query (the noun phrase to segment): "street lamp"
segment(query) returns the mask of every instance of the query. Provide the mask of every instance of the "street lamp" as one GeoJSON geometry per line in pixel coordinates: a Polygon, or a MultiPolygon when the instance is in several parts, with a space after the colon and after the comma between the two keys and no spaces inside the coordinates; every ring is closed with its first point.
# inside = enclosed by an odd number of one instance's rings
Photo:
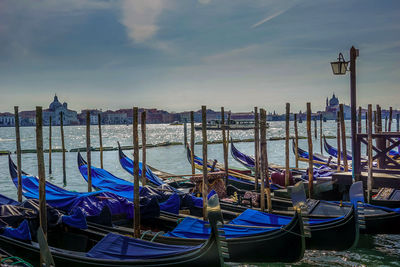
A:
{"type": "Polygon", "coordinates": [[[345,61],[342,53],[339,53],[338,61],[332,62],[331,63],[332,70],[334,75],[342,75],[346,74],[348,65],[350,62],[350,69],[349,67],[350,75],[350,87],[351,109],[351,131],[352,143],[351,141],[352,147],[352,176],[353,180],[359,180],[359,171],[360,151],[356,152],[357,137],[356,132],[356,59],[359,55],[359,50],[353,46],[350,50],[350,61],[348,62],[345,61]]]}
{"type": "Polygon", "coordinates": [[[334,75],[342,75],[346,74],[347,68],[349,62],[344,60],[343,54],[341,53],[339,53],[338,61],[332,62],[331,63],[332,70],[334,75]]]}

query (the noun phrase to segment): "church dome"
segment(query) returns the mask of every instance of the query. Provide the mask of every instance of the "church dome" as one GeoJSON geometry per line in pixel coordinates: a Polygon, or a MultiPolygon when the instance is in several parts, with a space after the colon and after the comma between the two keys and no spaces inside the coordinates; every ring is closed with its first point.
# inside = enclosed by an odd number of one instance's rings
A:
{"type": "Polygon", "coordinates": [[[329,101],[329,106],[334,106],[339,105],[339,101],[337,97],[336,98],[334,93],[332,97],[329,101]]]}
{"type": "Polygon", "coordinates": [[[54,98],[53,102],[50,104],[49,109],[54,111],[55,110],[63,105],[58,101],[58,98],[56,94],[54,97],[54,98]]]}

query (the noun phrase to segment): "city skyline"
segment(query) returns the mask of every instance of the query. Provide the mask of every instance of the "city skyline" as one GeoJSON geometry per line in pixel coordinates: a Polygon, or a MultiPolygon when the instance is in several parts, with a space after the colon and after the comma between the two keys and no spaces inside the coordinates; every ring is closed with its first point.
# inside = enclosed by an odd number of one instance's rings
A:
{"type": "Polygon", "coordinates": [[[58,1],[43,0],[38,2],[3,0],[0,4],[0,90],[2,94],[0,111],[12,111],[15,104],[29,111],[36,106],[46,106],[49,95],[59,94],[75,110],[90,109],[100,107],[113,110],[135,106],[161,109],[173,112],[197,110],[203,105],[215,110],[223,106],[230,111],[251,111],[255,105],[272,112],[283,113],[287,102],[291,103],[291,111],[305,110],[306,102],[311,102],[313,111],[323,110],[326,97],[334,93],[340,96],[342,103],[349,103],[349,75],[336,77],[332,75],[329,62],[336,60],[339,52],[349,61],[348,51],[352,45],[360,49],[360,56],[357,60],[357,105],[380,104],[385,108],[399,109],[398,103],[400,78],[397,71],[400,63],[400,27],[397,22],[400,14],[400,2],[391,0],[382,2],[354,0],[322,1],[271,0],[267,1],[235,1],[221,0],[177,1],[173,0],[101,1],[90,0],[58,1]]]}

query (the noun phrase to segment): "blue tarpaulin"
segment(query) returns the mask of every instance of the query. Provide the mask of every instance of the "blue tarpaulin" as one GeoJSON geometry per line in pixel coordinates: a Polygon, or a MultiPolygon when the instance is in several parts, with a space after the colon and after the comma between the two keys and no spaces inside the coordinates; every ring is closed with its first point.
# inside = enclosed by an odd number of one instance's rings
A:
{"type": "Polygon", "coordinates": [[[101,240],[86,254],[88,257],[100,259],[121,260],[150,259],[166,257],[194,251],[200,248],[203,244],[196,246],[186,246],[170,245],[151,242],[120,235],[110,233],[101,240]]]}
{"type": "MultiPolygon", "coordinates": [[[[187,216],[175,229],[165,234],[165,236],[187,238],[193,238],[208,239],[211,232],[211,228],[207,226],[208,222],[193,218],[187,216]]],[[[255,228],[253,227],[246,227],[235,225],[226,224],[221,228],[224,232],[226,238],[235,238],[254,235],[264,233],[275,230],[279,229],[281,227],[270,227],[272,228],[260,227],[255,228]]]]}
{"type": "Polygon", "coordinates": [[[74,208],[71,215],[66,215],[62,216],[62,222],[67,225],[77,228],[82,229],[87,229],[87,224],[85,216],[80,208],[74,208]]]}
{"type": "Polygon", "coordinates": [[[3,228],[3,233],[1,234],[7,237],[25,241],[29,241],[31,240],[31,236],[28,223],[27,220],[24,220],[17,228],[7,227],[3,228]]]}
{"type": "MultiPolygon", "coordinates": [[[[287,225],[291,222],[292,218],[290,217],[267,213],[250,209],[248,209],[231,221],[229,224],[240,225],[254,226],[269,227],[279,227],[287,225]]],[[[344,216],[339,217],[326,219],[309,219],[310,225],[313,225],[342,219],[344,216]]]]}
{"type": "MultiPolygon", "coordinates": [[[[108,191],[113,193],[119,196],[126,198],[131,201],[133,201],[133,196],[134,184],[130,182],[115,176],[104,169],[98,168],[91,166],[92,184],[95,188],[108,191]]],[[[202,200],[193,196],[180,193],[176,191],[170,192],[163,191],[156,188],[147,187],[141,187],[140,185],[139,190],[140,196],[143,197],[155,196],[160,204],[160,210],[170,212],[171,208],[171,202],[167,205],[163,205],[163,202],[168,200],[173,194],[178,194],[180,199],[180,203],[176,202],[174,203],[179,204],[176,208],[179,210],[180,207],[190,208],[194,205],[202,208],[202,200]],[[201,205],[199,206],[199,202],[201,205]]],[[[87,165],[85,164],[79,166],[80,173],[87,181],[87,165]]]]}

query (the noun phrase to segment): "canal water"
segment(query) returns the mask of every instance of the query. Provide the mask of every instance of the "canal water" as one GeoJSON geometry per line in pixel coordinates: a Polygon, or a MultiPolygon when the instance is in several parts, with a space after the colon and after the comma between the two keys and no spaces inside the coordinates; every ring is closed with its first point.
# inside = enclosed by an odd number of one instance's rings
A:
{"type": "MultiPolygon", "coordinates": [[[[301,266],[400,266],[400,235],[379,235],[372,237],[368,237],[368,241],[363,243],[363,247],[344,252],[316,251],[306,251],[304,259],[294,265],[301,266]]],[[[183,145],[147,148],[147,163],[152,166],[161,170],[177,174],[189,174],[191,170],[183,145]]],[[[169,142],[183,142],[184,137],[183,126],[174,126],[166,124],[152,124],[147,126],[147,144],[154,144],[169,142]]],[[[117,140],[123,145],[132,146],[132,127],[127,125],[102,125],[104,147],[117,147],[117,140]]],[[[66,152],[67,190],[86,191],[88,186],[78,171],[76,152],[66,152]]],[[[66,147],[67,150],[86,146],[86,126],[68,126],[64,127],[66,147]]],[[[0,156],[0,193],[13,198],[17,197],[16,189],[10,179],[7,156],[0,156]]],[[[117,176],[127,180],[134,179],[121,168],[118,159],[118,151],[105,151],[104,156],[104,168],[117,176]]],[[[48,154],[45,153],[47,179],[59,186],[63,186],[62,173],[62,153],[52,153],[53,172],[52,176],[48,176],[48,154]]],[[[268,156],[269,162],[277,164],[284,165],[285,153],[284,140],[268,141],[268,156]]],[[[14,128],[0,128],[0,150],[16,151],[14,128]]],[[[22,149],[36,149],[35,127],[21,127],[21,143],[22,149]]],[[[22,154],[22,168],[25,172],[37,175],[37,162],[35,153],[22,154]]],[[[270,127],[267,131],[267,137],[285,137],[285,122],[270,122],[270,127]]],[[[223,162],[223,155],[222,144],[208,145],[208,158],[223,162]]],[[[330,136],[336,136],[336,123],[333,121],[323,122],[323,134],[330,136]]],[[[231,137],[235,139],[244,139],[253,138],[253,131],[231,131],[231,137]]],[[[235,144],[243,153],[254,154],[254,143],[242,142],[235,144]]],[[[53,127],[53,149],[61,148],[60,127],[53,127]]],[[[91,126],[91,147],[99,147],[98,126],[91,126]]],[[[313,149],[315,153],[320,153],[319,126],[318,120],[318,139],[314,139],[314,122],[312,123],[313,149]]],[[[208,131],[208,141],[221,140],[221,133],[216,131],[208,131]]],[[[92,166],[100,166],[99,152],[92,152],[92,166]]],[[[306,123],[299,124],[299,136],[306,136],[306,123]]],[[[48,148],[48,127],[44,127],[44,149],[48,148]]],[[[230,167],[242,167],[230,155],[229,160],[230,167]]],[[[202,145],[195,145],[195,154],[202,156],[202,145]]],[[[303,139],[298,141],[300,147],[307,150],[307,140],[303,139]]],[[[295,161],[294,155],[290,146],[290,165],[294,167],[295,161]]],[[[346,120],[346,128],[347,136],[350,136],[350,122],[346,120]]],[[[196,131],[196,141],[201,141],[201,131],[196,131]]],[[[336,139],[330,139],[327,141],[336,147],[336,139]]],[[[293,123],[291,121],[291,135],[294,136],[293,123]]],[[[300,163],[300,167],[306,167],[305,163],[300,163]]],[[[271,266],[267,264],[260,264],[256,266],[271,266]]],[[[350,146],[350,139],[347,139],[347,145],[350,146]]],[[[238,264],[229,264],[235,266],[243,266],[238,264]]],[[[133,151],[125,151],[127,155],[133,151]]],[[[11,156],[16,160],[15,153],[11,156]]],[[[364,132],[365,122],[362,122],[364,132]]],[[[364,146],[361,153],[365,153],[364,146]]],[[[288,254],[291,248],[287,247],[288,254]]],[[[278,264],[273,264],[273,266],[281,266],[278,264]]],[[[393,122],[392,129],[396,126],[393,122]]]]}

